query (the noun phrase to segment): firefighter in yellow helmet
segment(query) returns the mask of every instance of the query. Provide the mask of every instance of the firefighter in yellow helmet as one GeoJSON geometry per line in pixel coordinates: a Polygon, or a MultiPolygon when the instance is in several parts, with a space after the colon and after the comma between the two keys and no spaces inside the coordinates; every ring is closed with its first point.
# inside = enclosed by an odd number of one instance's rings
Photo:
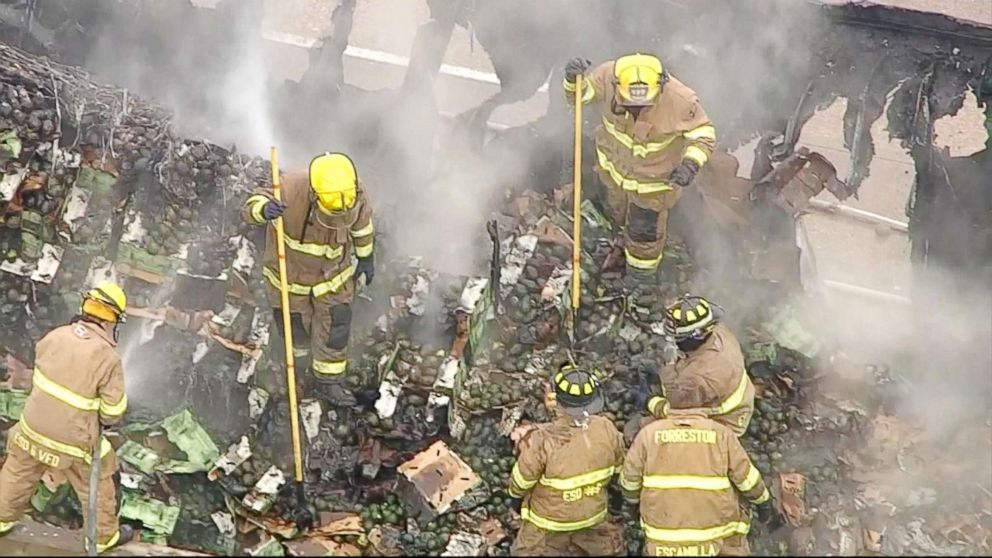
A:
{"type": "Polygon", "coordinates": [[[750,530],[751,506],[757,506],[757,517],[763,522],[774,521],[768,488],[739,440],[729,428],[707,416],[706,401],[691,391],[669,394],[670,400],[659,396],[660,416],[638,432],[625,457],[619,483],[627,502],[639,503],[640,521],[645,537],[644,556],[690,556],[749,555],[747,535],[750,530]]]}
{"type": "Polygon", "coordinates": [[[624,449],[622,437],[610,420],[598,414],[604,407],[604,398],[597,380],[588,372],[567,364],[560,367],[552,378],[556,403],[562,414],[552,422],[534,427],[518,441],[519,456],[512,470],[508,494],[520,503],[521,526],[512,548],[512,555],[589,556],[621,555],[623,549],[621,534],[607,519],[607,486],[622,464],[624,449]]]}
{"type": "MultiPolygon", "coordinates": [[[[289,173],[283,178],[282,193],[283,203],[275,202],[271,188],[259,189],[247,199],[243,212],[245,222],[262,225],[282,216],[284,225],[294,351],[300,370],[308,365],[317,391],[329,403],[350,407],[357,401],[344,384],[356,280],[363,277],[366,284],[371,284],[374,276],[374,233],[371,204],[366,190],[351,159],[342,153],[325,153],[314,158],[306,172],[289,173]]],[[[283,323],[280,306],[279,277],[275,229],[268,227],[262,268],[277,325],[282,335],[283,323]]]]}
{"type": "Polygon", "coordinates": [[[97,550],[101,552],[130,540],[134,534],[128,525],[120,526],[117,519],[115,478],[117,467],[115,454],[109,442],[100,435],[100,425],[110,425],[120,421],[127,407],[122,364],[117,349],[117,328],[126,319],[126,298],[122,289],[114,283],[103,283],[84,295],[80,315],[67,325],[56,328],[43,337],[36,346],[32,386],[18,423],[7,432],[7,458],[0,473],[0,534],[9,533],[23,514],[30,508],[30,499],[46,470],[59,470],[75,490],[84,510],[88,510],[90,472],[94,449],[99,447],[101,458],[97,491],[97,550]]]}
{"type": "MultiPolygon", "coordinates": [[[[701,406],[707,408],[707,416],[727,427],[739,437],[748,427],[754,408],[755,388],[746,370],[740,343],[730,329],[721,322],[722,309],[704,298],[686,294],[668,307],[666,314],[666,328],[678,346],[678,356],[675,362],[662,368],[660,375],[662,388],[671,396],[680,397],[684,393],[701,401],[701,406]]],[[[649,400],[648,411],[657,416],[658,412],[649,400]]]]}
{"type": "Polygon", "coordinates": [[[690,186],[701,167],[706,164],[715,146],[715,129],[702,107],[695,92],[670,74],[656,56],[641,54],[630,54],[602,64],[588,72],[589,61],[578,58],[571,60],[565,68],[564,88],[569,102],[574,102],[576,76],[583,74],[581,98],[583,103],[597,102],[603,107],[602,122],[596,133],[597,168],[614,223],[624,231],[625,253],[629,282],[633,284],[652,284],[661,261],[666,237],[668,215],[681,195],[681,189],[690,186]]]}

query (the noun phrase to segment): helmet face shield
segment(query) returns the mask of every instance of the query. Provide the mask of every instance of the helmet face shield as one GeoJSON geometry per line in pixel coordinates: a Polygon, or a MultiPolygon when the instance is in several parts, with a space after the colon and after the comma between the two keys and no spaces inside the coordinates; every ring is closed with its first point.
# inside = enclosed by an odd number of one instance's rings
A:
{"type": "Polygon", "coordinates": [[[321,209],[328,213],[343,213],[354,206],[357,196],[357,191],[353,190],[342,192],[328,192],[321,194],[313,194],[321,209]]]}
{"type": "Polygon", "coordinates": [[[637,54],[620,57],[615,63],[614,70],[614,83],[617,101],[622,106],[637,107],[649,106],[654,103],[660,92],[663,79],[663,70],[660,60],[654,56],[637,54]]]}

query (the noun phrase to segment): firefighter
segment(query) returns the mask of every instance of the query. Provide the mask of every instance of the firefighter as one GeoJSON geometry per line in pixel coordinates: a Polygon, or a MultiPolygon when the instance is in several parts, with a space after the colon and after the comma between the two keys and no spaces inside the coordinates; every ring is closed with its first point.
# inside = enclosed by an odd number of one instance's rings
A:
{"type": "MultiPolygon", "coordinates": [[[[742,350],[736,337],[721,321],[722,309],[701,297],[684,295],[667,308],[665,327],[678,346],[678,359],[672,364],[661,368],[660,377],[664,392],[677,399],[685,392],[699,399],[707,410],[707,416],[726,426],[739,437],[746,431],[754,409],[755,388],[746,370],[742,350]]],[[[653,399],[648,401],[648,410],[652,415],[659,416],[653,399]]]]}
{"type": "MultiPolygon", "coordinates": [[[[642,54],[630,54],[602,64],[583,76],[581,98],[583,103],[599,102],[604,107],[602,122],[596,133],[597,169],[614,223],[624,229],[625,253],[629,282],[633,285],[651,285],[663,254],[669,212],[709,158],[715,146],[715,129],[699,102],[695,92],[667,72],[658,57],[642,54]]],[[[587,72],[590,62],[576,57],[565,66],[564,88],[570,103],[574,101],[576,77],[587,72]]]]}
{"type": "MultiPolygon", "coordinates": [[[[258,189],[246,202],[243,215],[247,223],[264,224],[283,216],[294,354],[300,361],[300,369],[306,367],[307,362],[318,393],[330,403],[350,407],[357,402],[344,383],[356,280],[363,277],[366,285],[373,283],[374,271],[372,210],[366,189],[358,178],[356,167],[348,156],[341,153],[324,153],[311,160],[308,172],[290,173],[283,180],[282,203],[276,201],[270,188],[258,189]],[[352,252],[358,263],[352,263],[352,252]]],[[[270,301],[281,301],[275,232],[274,227],[268,227],[262,273],[267,282],[270,301]]],[[[275,320],[280,334],[284,334],[280,303],[273,302],[275,320]]]]}
{"type": "Polygon", "coordinates": [[[597,381],[589,372],[564,364],[552,377],[556,406],[562,412],[553,422],[539,425],[523,436],[518,444],[519,456],[512,470],[509,493],[520,504],[521,526],[512,548],[512,555],[619,555],[624,551],[620,531],[607,521],[607,485],[620,468],[624,453],[622,437],[610,420],[597,414],[603,410],[604,399],[597,381]]]}
{"type": "MultiPolygon", "coordinates": [[[[84,511],[88,509],[90,471],[94,449],[98,445],[101,457],[97,490],[97,550],[101,552],[130,540],[134,532],[128,525],[118,525],[115,475],[117,471],[116,457],[111,445],[100,433],[100,424],[109,425],[120,421],[127,407],[122,364],[117,349],[118,326],[125,321],[126,298],[122,288],[112,283],[103,283],[84,295],[80,313],[70,324],[56,328],[41,339],[36,346],[32,386],[18,423],[8,431],[6,460],[0,473],[0,534],[9,533],[19,519],[30,507],[30,499],[46,470],[58,470],[63,474],[77,494],[84,511]]],[[[90,518],[84,516],[84,521],[87,526],[90,518]]]]}
{"type": "Polygon", "coordinates": [[[758,518],[765,522],[771,515],[769,491],[739,440],[729,428],[705,416],[705,411],[698,408],[704,401],[689,393],[682,393],[660,401],[662,419],[651,422],[638,433],[626,455],[620,478],[621,487],[626,501],[639,504],[641,525],[645,533],[645,556],[705,556],[749,554],[747,535],[750,529],[751,506],[741,500],[742,495],[751,505],[758,506],[758,518]]]}

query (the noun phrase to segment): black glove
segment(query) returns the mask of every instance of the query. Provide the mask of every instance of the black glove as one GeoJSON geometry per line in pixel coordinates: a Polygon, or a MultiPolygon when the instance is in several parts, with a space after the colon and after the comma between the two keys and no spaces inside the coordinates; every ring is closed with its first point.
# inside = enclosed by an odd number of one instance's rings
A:
{"type": "Polygon", "coordinates": [[[783,525],[783,521],[779,513],[776,513],[770,499],[763,504],[756,507],[755,512],[755,516],[758,521],[767,527],[768,531],[774,531],[783,525]]]}
{"type": "Polygon", "coordinates": [[[262,211],[262,216],[264,220],[269,221],[273,220],[279,217],[284,213],[286,206],[280,202],[273,200],[264,205],[262,211]]]}
{"type": "Polygon", "coordinates": [[[510,500],[509,507],[519,515],[520,515],[521,511],[522,499],[520,498],[515,498],[511,497],[510,500]]]}
{"type": "Polygon", "coordinates": [[[374,256],[370,254],[368,257],[358,259],[355,275],[356,280],[364,275],[366,285],[371,285],[374,277],[374,256]]]}
{"type": "Polygon", "coordinates": [[[683,159],[680,164],[672,173],[669,179],[670,182],[681,187],[686,187],[690,185],[701,167],[692,159],[683,159]]]}
{"type": "Polygon", "coordinates": [[[586,70],[590,67],[591,63],[589,60],[579,58],[573,58],[565,65],[565,80],[573,85],[576,81],[576,77],[581,74],[584,74],[586,70]]]}

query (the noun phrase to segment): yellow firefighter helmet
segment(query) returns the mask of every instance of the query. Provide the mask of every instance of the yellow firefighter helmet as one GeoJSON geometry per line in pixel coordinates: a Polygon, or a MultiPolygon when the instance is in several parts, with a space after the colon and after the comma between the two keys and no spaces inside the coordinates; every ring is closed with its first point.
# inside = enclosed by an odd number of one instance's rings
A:
{"type": "Polygon", "coordinates": [[[692,339],[703,339],[711,332],[720,320],[722,311],[719,306],[714,305],[704,298],[687,294],[681,297],[673,304],[667,308],[667,318],[674,327],[674,335],[677,342],[692,339]]]}
{"type": "Polygon", "coordinates": [[[309,172],[310,186],[321,208],[329,212],[342,212],[354,206],[357,195],[357,171],[354,164],[348,156],[342,153],[325,153],[314,158],[310,163],[309,172]]]}
{"type": "Polygon", "coordinates": [[[113,282],[104,282],[94,288],[84,295],[81,309],[82,313],[107,322],[116,323],[123,323],[126,319],[126,309],[127,303],[126,296],[122,288],[113,282]]]}
{"type": "Polygon", "coordinates": [[[633,107],[646,106],[653,104],[660,92],[665,78],[661,61],[655,56],[636,53],[621,57],[614,62],[614,83],[617,101],[620,105],[633,107]]]}

